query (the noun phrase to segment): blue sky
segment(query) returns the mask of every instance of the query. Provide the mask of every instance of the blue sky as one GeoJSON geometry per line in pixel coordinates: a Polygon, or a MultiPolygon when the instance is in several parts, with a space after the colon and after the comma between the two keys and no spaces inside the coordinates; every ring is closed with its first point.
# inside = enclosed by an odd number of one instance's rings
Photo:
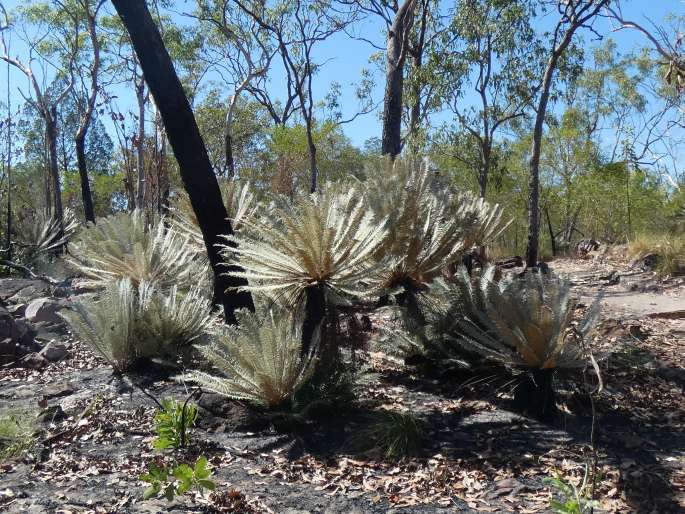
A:
{"type": "MultiPolygon", "coordinates": [[[[375,71],[376,84],[374,95],[375,101],[381,102],[383,92],[383,72],[369,62],[369,58],[376,50],[367,43],[353,40],[341,33],[318,46],[315,55],[315,60],[326,63],[315,78],[314,85],[315,102],[322,100],[328,92],[332,82],[339,82],[342,86],[342,96],[340,100],[343,110],[344,117],[350,116],[356,112],[357,104],[351,84],[358,81],[363,67],[375,71]]],[[[638,21],[649,23],[648,19],[660,23],[670,13],[685,15],[685,3],[680,0],[634,0],[623,2],[625,15],[638,21]]],[[[343,128],[354,144],[361,146],[368,138],[380,136],[380,124],[378,111],[358,118],[343,128]]],[[[618,43],[619,49],[626,52],[636,49],[644,44],[644,38],[633,31],[623,30],[611,34],[612,38],[618,43]]],[[[357,29],[363,36],[376,42],[380,45],[384,45],[384,27],[376,19],[365,23],[357,29]]],[[[11,93],[15,104],[21,100],[18,89],[26,90],[28,84],[25,78],[14,69],[10,76],[11,93]]],[[[120,86],[113,92],[120,98],[119,105],[124,110],[127,103],[133,104],[133,95],[126,87],[120,86]]],[[[276,93],[283,79],[282,72],[275,68],[271,73],[270,83],[272,90],[276,93]]],[[[600,33],[609,34],[612,28],[607,20],[596,20],[596,27],[600,33]]],[[[0,98],[6,98],[6,86],[5,69],[0,71],[0,98]]],[[[186,11],[192,8],[192,2],[177,0],[175,10],[186,11]]],[[[13,43],[12,54],[22,54],[22,45],[15,39],[13,43]]],[[[20,4],[21,0],[4,1],[5,6],[10,9],[20,4]]],[[[434,125],[449,119],[446,115],[437,115],[433,121],[434,125]]],[[[590,36],[587,32],[583,34],[587,42],[590,36]]],[[[468,94],[463,101],[470,102],[468,94]]],[[[181,17],[174,16],[181,23],[181,17]]],[[[109,4],[108,9],[113,9],[109,4]]]]}

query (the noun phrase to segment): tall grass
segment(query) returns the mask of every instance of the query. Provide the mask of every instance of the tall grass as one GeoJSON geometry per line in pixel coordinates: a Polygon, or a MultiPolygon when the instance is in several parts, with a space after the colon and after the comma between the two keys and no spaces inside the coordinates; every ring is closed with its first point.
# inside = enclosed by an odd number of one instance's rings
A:
{"type": "Polygon", "coordinates": [[[685,275],[685,235],[651,234],[639,234],[629,243],[628,250],[628,255],[634,259],[640,259],[650,254],[656,254],[656,264],[655,271],[661,276],[670,276],[685,275]]]}

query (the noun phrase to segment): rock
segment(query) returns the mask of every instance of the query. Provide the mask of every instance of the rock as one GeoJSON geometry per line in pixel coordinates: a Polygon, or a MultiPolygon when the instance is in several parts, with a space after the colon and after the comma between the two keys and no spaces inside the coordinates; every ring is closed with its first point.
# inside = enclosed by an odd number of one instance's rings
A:
{"type": "Polygon", "coordinates": [[[7,305],[7,310],[16,318],[22,317],[24,316],[27,305],[28,304],[22,303],[18,303],[20,304],[12,304],[8,306],[7,305]]]}
{"type": "Polygon", "coordinates": [[[58,422],[63,420],[67,418],[67,415],[64,411],[60,405],[54,405],[46,408],[38,414],[37,419],[40,422],[47,423],[58,422]]]}
{"type": "Polygon", "coordinates": [[[19,341],[19,335],[17,327],[14,319],[10,313],[5,308],[0,306],[0,341],[8,338],[14,341],[19,341]]]}
{"type": "Polygon", "coordinates": [[[238,431],[259,432],[269,427],[269,419],[264,415],[237,402],[232,401],[220,395],[212,393],[204,393],[198,401],[198,405],[200,408],[200,425],[215,431],[222,431],[229,432],[238,431]]]}
{"type": "Polygon", "coordinates": [[[518,256],[508,257],[510,258],[501,259],[495,262],[495,266],[504,269],[510,269],[523,266],[523,262],[522,257],[518,256]]]}
{"type": "Polygon", "coordinates": [[[580,258],[586,258],[590,252],[596,251],[600,248],[601,244],[597,241],[593,239],[583,239],[577,243],[576,248],[576,255],[580,258]]]}
{"type": "Polygon", "coordinates": [[[659,259],[658,254],[654,253],[649,253],[639,258],[632,262],[631,267],[639,269],[645,271],[653,271],[656,267],[658,263],[659,259]]]}
{"type": "Polygon", "coordinates": [[[603,280],[607,281],[607,285],[615,285],[619,283],[620,281],[620,277],[619,273],[615,270],[613,270],[610,274],[603,276],[597,277],[600,279],[598,280],[603,280]]]}
{"type": "Polygon", "coordinates": [[[20,365],[24,367],[38,370],[43,368],[49,365],[49,361],[39,354],[34,352],[27,355],[23,357],[20,361],[20,365]]]}
{"type": "Polygon", "coordinates": [[[43,396],[48,399],[53,398],[68,396],[74,393],[75,389],[73,385],[69,382],[60,382],[46,385],[43,391],[43,396]]]}
{"type": "Polygon", "coordinates": [[[20,343],[28,347],[32,347],[34,352],[40,350],[40,346],[35,343],[35,338],[37,334],[37,330],[30,323],[24,319],[16,319],[15,324],[17,331],[18,339],[20,343]]]}
{"type": "Polygon", "coordinates": [[[39,341],[46,342],[63,339],[67,334],[67,328],[64,322],[58,324],[47,322],[40,322],[33,324],[36,331],[35,339],[39,341]]]}
{"type": "Polygon", "coordinates": [[[50,298],[40,298],[33,301],[26,307],[25,318],[32,322],[40,322],[63,323],[63,319],[57,313],[64,308],[64,305],[50,298]]]}
{"type": "Polygon", "coordinates": [[[69,350],[66,344],[52,341],[47,343],[47,345],[38,353],[46,359],[51,362],[57,362],[69,356],[69,350]]]}
{"type": "Polygon", "coordinates": [[[514,478],[509,478],[507,479],[500,480],[494,483],[494,490],[490,492],[487,496],[492,499],[501,496],[509,495],[514,496],[519,494],[519,493],[527,488],[527,486],[514,478]]]}
{"type": "Polygon", "coordinates": [[[0,363],[4,364],[14,362],[26,355],[30,350],[24,346],[15,341],[10,338],[6,338],[0,341],[0,363]]]}
{"type": "Polygon", "coordinates": [[[47,284],[37,280],[13,278],[0,279],[0,300],[4,301],[17,295],[22,291],[26,289],[30,291],[36,290],[41,287],[47,290],[47,284]],[[28,288],[34,288],[31,290],[28,288]]]}
{"type": "Polygon", "coordinates": [[[12,303],[29,303],[35,299],[48,296],[51,294],[51,286],[41,281],[37,280],[35,281],[31,281],[31,284],[21,289],[14,295],[8,299],[12,303]]]}

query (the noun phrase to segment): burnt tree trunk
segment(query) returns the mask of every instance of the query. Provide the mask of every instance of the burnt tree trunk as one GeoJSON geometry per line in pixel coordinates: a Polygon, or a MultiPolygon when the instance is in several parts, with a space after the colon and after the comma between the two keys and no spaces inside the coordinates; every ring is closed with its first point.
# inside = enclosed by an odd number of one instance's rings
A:
{"type": "Polygon", "coordinates": [[[221,196],[220,189],[191,108],[161,37],[144,0],[113,0],[114,6],[130,36],[147,84],[162,117],[168,139],[178,163],[182,180],[198,220],[214,275],[214,301],[223,305],[226,323],[236,324],[234,310],[241,308],[254,309],[251,294],[244,292],[237,292],[234,288],[246,285],[246,280],[225,274],[239,269],[235,266],[223,266],[217,243],[226,243],[220,236],[234,234],[221,196]]]}
{"type": "Polygon", "coordinates": [[[75,138],[76,154],[80,180],[83,206],[85,218],[87,222],[95,223],[95,217],[94,208],[87,167],[85,148],[85,132],[79,132],[75,138]]]}
{"type": "Polygon", "coordinates": [[[404,71],[409,33],[413,22],[414,14],[415,0],[405,0],[399,8],[387,35],[386,74],[386,79],[382,123],[382,154],[394,157],[400,154],[402,146],[401,134],[403,99],[404,71]]]}

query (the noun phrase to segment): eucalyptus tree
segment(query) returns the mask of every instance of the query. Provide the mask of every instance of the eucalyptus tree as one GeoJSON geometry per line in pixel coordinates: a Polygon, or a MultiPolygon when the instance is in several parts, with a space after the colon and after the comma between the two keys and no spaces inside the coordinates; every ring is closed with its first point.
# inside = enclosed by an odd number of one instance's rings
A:
{"type": "MultiPolygon", "coordinates": [[[[241,95],[247,91],[264,93],[264,103],[273,110],[275,118],[279,118],[274,105],[270,102],[265,82],[269,68],[277,50],[269,37],[269,32],[257,22],[255,18],[244,10],[232,8],[230,0],[198,0],[196,10],[188,15],[199,21],[199,28],[205,35],[203,52],[213,68],[231,89],[225,116],[223,131],[224,147],[224,159],[223,174],[233,178],[236,174],[233,146],[233,125],[241,95]]],[[[291,103],[296,99],[289,89],[287,102],[291,103]]]]}
{"type": "Polygon", "coordinates": [[[455,7],[449,28],[442,36],[447,43],[441,60],[447,72],[444,76],[453,85],[448,91],[447,103],[456,120],[457,129],[466,133],[475,141],[478,152],[477,170],[480,196],[485,198],[490,174],[493,163],[493,150],[497,135],[508,123],[527,115],[536,92],[536,78],[540,76],[543,60],[542,44],[535,32],[532,23],[536,14],[536,2],[529,0],[460,0],[455,7]],[[473,103],[465,98],[466,91],[472,91],[477,99],[473,103]]]}
{"type": "Polygon", "coordinates": [[[79,119],[74,138],[77,162],[79,173],[84,214],[87,222],[96,222],[86,156],[86,137],[92,121],[100,87],[102,37],[98,32],[98,16],[106,0],[52,0],[55,7],[51,23],[54,36],[60,37],[70,42],[69,46],[74,50],[74,61],[69,71],[73,85],[72,93],[75,98],[79,119]]]}
{"type": "MultiPolygon", "coordinates": [[[[433,3],[422,0],[341,0],[342,3],[353,7],[363,14],[375,18],[380,19],[386,28],[386,37],[385,47],[378,46],[374,42],[364,39],[377,49],[385,51],[385,83],[382,119],[381,153],[393,157],[399,155],[402,149],[402,127],[404,100],[405,65],[409,54],[412,31],[417,15],[417,9],[427,8],[433,3]]],[[[424,21],[428,20],[421,13],[419,17],[424,21]]]]}
{"type": "Polygon", "coordinates": [[[526,251],[526,265],[530,267],[536,267],[538,263],[538,255],[540,224],[539,219],[539,194],[540,186],[539,173],[544,124],[555,74],[561,61],[579,29],[584,28],[592,28],[592,23],[603,8],[609,4],[610,0],[555,0],[545,3],[554,6],[558,14],[558,18],[551,33],[551,40],[547,53],[546,63],[543,68],[542,79],[536,87],[538,91],[535,108],[535,118],[529,164],[529,180],[528,187],[529,191],[528,212],[528,239],[526,251]]]}
{"type": "Polygon", "coordinates": [[[279,3],[272,7],[261,1],[233,0],[234,4],[255,21],[259,27],[267,33],[277,51],[286,75],[287,91],[296,93],[298,109],[306,127],[310,166],[310,190],[315,193],[318,183],[317,150],[313,135],[314,125],[314,116],[313,77],[322,66],[314,61],[313,52],[315,47],[335,34],[342,31],[355,20],[355,11],[340,7],[335,0],[296,0],[286,3],[279,3]]]}
{"type": "Polygon", "coordinates": [[[415,23],[412,28],[408,42],[408,57],[403,98],[407,129],[402,141],[402,146],[408,145],[413,153],[419,152],[427,139],[430,114],[441,109],[444,105],[444,99],[453,88],[453,84],[445,79],[445,58],[449,56],[453,39],[447,36],[449,17],[441,11],[439,0],[419,0],[415,23]]]}
{"type": "MultiPolygon", "coordinates": [[[[46,204],[50,207],[54,201],[54,218],[59,226],[57,239],[64,235],[63,210],[57,150],[57,137],[58,133],[57,114],[58,106],[72,90],[73,82],[70,72],[73,66],[77,49],[69,45],[69,40],[49,37],[54,28],[50,22],[49,7],[45,4],[31,4],[20,7],[15,13],[8,13],[3,6],[4,22],[0,28],[1,59],[20,71],[28,79],[29,85],[28,97],[22,92],[26,101],[40,116],[44,124],[48,168],[51,181],[51,194],[46,194],[46,204]],[[26,59],[10,56],[7,43],[7,31],[11,31],[19,37],[26,46],[26,59]],[[42,85],[50,82],[50,76],[54,79],[52,83],[61,84],[55,89],[42,85]],[[51,55],[57,58],[50,59],[51,55]]],[[[76,29],[68,26],[65,30],[76,29]]]]}

